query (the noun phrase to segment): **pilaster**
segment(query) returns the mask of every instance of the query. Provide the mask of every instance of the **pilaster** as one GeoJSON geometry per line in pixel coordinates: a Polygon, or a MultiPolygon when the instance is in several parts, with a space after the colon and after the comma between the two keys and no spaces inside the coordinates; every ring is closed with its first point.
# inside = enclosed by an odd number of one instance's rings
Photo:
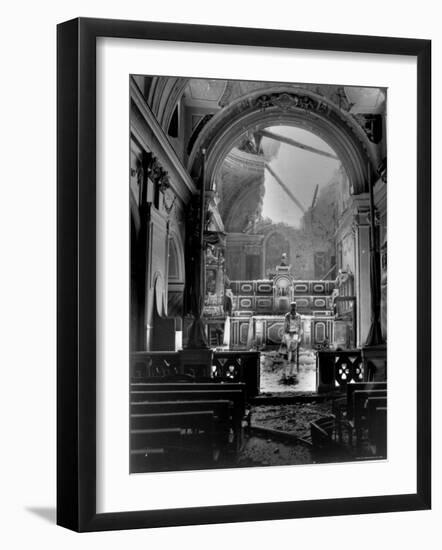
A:
{"type": "Polygon", "coordinates": [[[371,294],[370,271],[370,235],[369,212],[369,199],[368,194],[362,194],[352,197],[353,223],[353,229],[355,236],[355,263],[356,267],[355,278],[355,288],[357,300],[357,346],[360,347],[365,344],[371,324],[371,294]]]}

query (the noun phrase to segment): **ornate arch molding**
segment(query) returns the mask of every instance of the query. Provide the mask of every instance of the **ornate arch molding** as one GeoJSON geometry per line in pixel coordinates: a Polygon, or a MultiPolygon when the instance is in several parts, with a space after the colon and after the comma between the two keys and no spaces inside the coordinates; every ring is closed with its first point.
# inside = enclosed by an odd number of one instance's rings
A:
{"type": "Polygon", "coordinates": [[[353,195],[367,191],[367,179],[373,177],[377,163],[364,132],[348,113],[341,110],[329,100],[310,91],[301,88],[295,89],[285,86],[277,86],[258,90],[245,97],[240,98],[214,116],[201,132],[193,148],[189,158],[188,169],[192,176],[198,177],[201,167],[201,150],[206,149],[206,180],[208,185],[212,186],[223,160],[230,150],[239,143],[245,131],[252,129],[256,131],[274,125],[291,125],[305,129],[319,136],[334,149],[345,169],[350,181],[353,195]]]}
{"type": "Polygon", "coordinates": [[[177,104],[183,94],[188,82],[189,78],[155,77],[154,78],[149,91],[148,102],[159,123],[166,132],[169,126],[172,115],[177,104]]]}

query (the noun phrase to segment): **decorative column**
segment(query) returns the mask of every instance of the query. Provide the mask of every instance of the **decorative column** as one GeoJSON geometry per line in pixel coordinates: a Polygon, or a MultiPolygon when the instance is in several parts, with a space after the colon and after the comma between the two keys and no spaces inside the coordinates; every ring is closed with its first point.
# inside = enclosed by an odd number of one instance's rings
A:
{"type": "Polygon", "coordinates": [[[190,314],[193,318],[189,330],[188,342],[186,347],[190,349],[207,349],[208,345],[203,316],[205,293],[205,266],[204,235],[205,217],[204,213],[205,201],[205,180],[204,176],[205,154],[205,149],[202,152],[202,167],[200,175],[199,196],[196,196],[188,211],[187,222],[188,226],[187,231],[187,242],[188,246],[186,268],[186,313],[190,314]]]}
{"type": "Polygon", "coordinates": [[[187,242],[186,259],[185,313],[192,317],[191,323],[188,330],[188,338],[185,348],[180,353],[182,372],[205,377],[211,376],[211,369],[213,352],[209,349],[203,316],[205,296],[205,263],[204,240],[205,214],[205,179],[204,174],[205,150],[202,150],[202,167],[199,179],[199,195],[195,196],[188,209],[186,238],[187,242]]]}
{"type": "Polygon", "coordinates": [[[219,200],[215,191],[207,190],[205,200],[205,220],[203,238],[203,247],[205,263],[205,298],[204,317],[210,329],[209,319],[215,319],[219,320],[224,317],[225,252],[226,244],[224,228],[223,223],[218,210],[218,204],[219,200]]]}
{"type": "Polygon", "coordinates": [[[138,331],[139,349],[143,350],[148,349],[148,344],[150,337],[150,321],[148,313],[148,287],[147,282],[150,263],[151,251],[149,245],[149,235],[151,216],[151,208],[152,204],[149,200],[151,192],[152,183],[149,178],[154,157],[150,152],[143,151],[139,171],[139,203],[140,225],[137,261],[138,289],[139,303],[138,320],[139,324],[138,331]]]}
{"type": "Polygon", "coordinates": [[[353,196],[354,214],[353,229],[355,236],[355,292],[357,299],[357,329],[356,342],[358,347],[362,347],[366,341],[370,329],[371,315],[371,295],[370,272],[370,242],[369,209],[368,198],[367,194],[353,196]]]}
{"type": "MultiPolygon", "coordinates": [[[[365,345],[362,349],[362,356],[364,367],[364,380],[384,381],[387,379],[387,356],[385,340],[386,333],[382,329],[381,315],[382,283],[386,295],[386,266],[383,280],[381,269],[380,238],[380,215],[386,221],[386,180],[382,177],[377,183],[375,190],[375,182],[369,181],[370,215],[370,254],[371,302],[371,327],[365,345]],[[375,206],[375,198],[377,199],[375,206]]],[[[386,239],[382,258],[386,264],[386,239]]],[[[386,318],[386,304],[384,303],[384,314],[386,318]]],[[[385,320],[384,329],[386,328],[386,319],[385,320]]]]}
{"type": "Polygon", "coordinates": [[[382,344],[383,342],[380,318],[380,304],[381,298],[380,277],[380,261],[378,232],[376,225],[376,215],[374,201],[374,193],[373,189],[374,183],[369,176],[369,197],[370,215],[369,219],[370,225],[370,273],[371,295],[371,325],[365,346],[376,346],[382,344]]]}

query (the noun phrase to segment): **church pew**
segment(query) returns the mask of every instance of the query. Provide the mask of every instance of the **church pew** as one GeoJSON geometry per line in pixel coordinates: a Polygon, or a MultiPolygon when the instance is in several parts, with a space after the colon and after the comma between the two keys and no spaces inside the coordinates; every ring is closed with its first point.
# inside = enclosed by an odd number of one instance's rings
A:
{"type": "Polygon", "coordinates": [[[177,427],[177,422],[171,422],[175,427],[133,428],[130,430],[131,448],[136,449],[152,447],[160,447],[179,452],[179,450],[197,444],[200,446],[210,446],[211,450],[214,439],[214,430],[213,417],[210,412],[207,414],[199,412],[183,422],[187,427],[177,427]],[[177,429],[180,434],[179,439],[175,438],[177,429]],[[187,429],[193,429],[191,433],[187,432],[187,429]]]}
{"type": "Polygon", "coordinates": [[[245,413],[245,400],[244,391],[242,390],[232,390],[228,391],[222,390],[191,390],[169,391],[144,391],[132,390],[130,394],[131,402],[131,410],[135,407],[135,402],[140,402],[185,401],[203,401],[212,400],[229,401],[233,403],[232,412],[232,427],[234,435],[236,448],[239,449],[242,441],[242,423],[245,413]]]}
{"type": "Polygon", "coordinates": [[[151,430],[164,429],[181,429],[181,436],[188,430],[192,430],[196,433],[203,432],[214,434],[214,419],[212,411],[192,411],[190,412],[176,414],[174,413],[163,413],[144,415],[139,415],[135,417],[131,417],[131,435],[136,436],[145,432],[149,432],[149,438],[151,430]]]}
{"type": "Polygon", "coordinates": [[[217,452],[213,444],[213,433],[210,421],[199,419],[198,427],[201,431],[190,433],[180,428],[131,429],[130,472],[141,472],[185,469],[199,463],[207,464],[214,460],[217,452]]]}
{"type": "Polygon", "coordinates": [[[335,398],[332,405],[332,412],[336,418],[336,429],[339,442],[343,443],[343,429],[347,429],[351,443],[353,428],[354,402],[354,391],[371,390],[387,390],[387,382],[358,382],[356,383],[348,384],[346,388],[346,396],[335,398]]]}
{"type": "Polygon", "coordinates": [[[130,385],[130,391],[171,391],[190,390],[213,391],[223,391],[242,390],[246,395],[246,387],[244,383],[226,382],[227,383],[213,382],[175,382],[166,381],[162,382],[151,383],[141,382],[132,382],[130,385]]]}
{"type": "Polygon", "coordinates": [[[138,419],[144,415],[161,414],[175,414],[177,415],[205,411],[211,411],[214,418],[216,432],[224,443],[228,443],[229,433],[232,432],[236,439],[240,434],[235,432],[238,428],[235,419],[233,404],[227,400],[207,400],[203,401],[171,401],[149,402],[137,402],[131,403],[131,427],[137,427],[143,421],[138,419]]]}
{"type": "Polygon", "coordinates": [[[375,432],[373,438],[376,450],[376,454],[387,458],[387,407],[377,407],[376,409],[375,432]]]}
{"type": "Polygon", "coordinates": [[[154,448],[179,447],[181,443],[182,430],[179,428],[163,428],[159,429],[130,430],[131,450],[154,448]]]}
{"type": "Polygon", "coordinates": [[[130,473],[137,473],[167,469],[170,467],[170,456],[164,448],[160,447],[159,448],[149,447],[150,448],[130,449],[130,473]]]}
{"type": "Polygon", "coordinates": [[[139,401],[157,402],[160,401],[186,401],[193,400],[197,401],[206,400],[228,400],[233,402],[236,410],[241,410],[244,414],[245,406],[245,396],[243,390],[221,390],[217,389],[211,390],[182,389],[182,390],[165,391],[161,390],[131,390],[130,395],[131,403],[139,401]]]}
{"type": "MultiPolygon", "coordinates": [[[[379,391],[387,392],[387,382],[362,382],[360,383],[348,384],[346,392],[346,397],[335,399],[332,406],[332,411],[336,418],[336,425],[337,435],[341,444],[343,441],[343,429],[346,429],[349,436],[349,443],[352,444],[352,438],[355,427],[355,413],[354,409],[355,405],[355,401],[354,396],[356,392],[364,391],[368,392],[379,391]]],[[[359,419],[356,422],[358,424],[359,419]]]]}
{"type": "Polygon", "coordinates": [[[166,428],[179,428],[186,431],[191,430],[196,433],[210,430],[214,445],[220,449],[229,442],[230,424],[229,419],[222,420],[215,416],[213,410],[204,410],[200,411],[169,412],[142,414],[132,414],[130,420],[131,430],[166,428]]]}
{"type": "Polygon", "coordinates": [[[228,443],[230,430],[234,431],[235,425],[233,419],[231,405],[229,401],[222,401],[221,403],[216,401],[208,402],[167,402],[166,407],[162,406],[164,402],[152,403],[133,404],[133,411],[149,411],[147,412],[131,412],[130,421],[130,425],[132,429],[145,428],[168,427],[193,428],[198,428],[199,417],[205,414],[210,414],[213,419],[214,427],[214,432],[216,436],[217,442],[221,445],[228,443]],[[181,405],[185,405],[184,409],[181,405]]]}
{"type": "Polygon", "coordinates": [[[162,382],[131,382],[130,386],[131,390],[149,390],[150,388],[159,389],[172,389],[176,387],[178,389],[182,388],[186,390],[189,386],[202,389],[207,389],[220,388],[221,390],[225,389],[227,391],[230,389],[245,390],[246,386],[243,382],[216,382],[206,381],[202,382],[190,381],[185,382],[181,381],[176,381],[166,380],[162,382]]]}
{"type": "Polygon", "coordinates": [[[217,439],[214,433],[212,417],[210,415],[205,418],[200,417],[194,421],[193,428],[191,432],[181,428],[168,428],[134,429],[130,429],[131,449],[136,450],[146,450],[145,454],[149,455],[152,450],[164,449],[169,462],[173,461],[178,468],[183,461],[187,461],[192,457],[198,461],[211,462],[214,458],[217,447],[216,442],[217,439]]]}
{"type": "Polygon", "coordinates": [[[130,391],[131,411],[136,407],[135,403],[139,402],[150,403],[154,402],[193,401],[228,401],[232,403],[231,412],[231,423],[234,440],[234,446],[239,450],[242,440],[242,422],[245,414],[246,404],[246,395],[245,384],[241,383],[199,382],[157,382],[153,383],[141,382],[132,382],[130,391]]]}
{"type": "Polygon", "coordinates": [[[387,410],[387,397],[369,397],[367,403],[367,417],[368,439],[372,447],[373,452],[378,455],[386,455],[386,432],[387,428],[386,421],[386,413],[382,412],[387,410]]]}
{"type": "Polygon", "coordinates": [[[371,439],[370,435],[375,433],[376,425],[376,409],[379,407],[387,407],[387,396],[370,396],[367,401],[366,409],[367,411],[367,421],[368,435],[369,439],[371,439]]]}
{"type": "Polygon", "coordinates": [[[159,455],[164,456],[165,452],[165,449],[161,448],[156,448],[148,449],[143,448],[139,449],[132,449],[130,452],[131,457],[144,456],[148,454],[155,455],[159,455]]]}
{"type": "Polygon", "coordinates": [[[178,373],[179,374],[174,374],[162,376],[145,376],[131,377],[131,384],[144,383],[193,383],[197,382],[206,383],[214,383],[215,381],[210,377],[203,377],[203,376],[196,378],[188,374],[184,374],[178,373]]]}
{"type": "Polygon", "coordinates": [[[226,421],[232,416],[232,403],[228,400],[204,400],[200,401],[169,401],[149,402],[139,401],[131,403],[131,416],[141,414],[164,413],[175,413],[191,411],[198,411],[211,410],[217,418],[222,421],[226,421]]]}
{"type": "Polygon", "coordinates": [[[367,423],[367,402],[370,397],[387,397],[387,389],[372,389],[368,390],[358,390],[353,393],[353,418],[349,423],[353,427],[356,438],[356,445],[360,444],[362,437],[362,432],[367,423]]]}
{"type": "Polygon", "coordinates": [[[349,419],[353,419],[354,409],[353,411],[354,401],[353,396],[354,392],[359,391],[382,390],[387,390],[387,382],[359,382],[357,383],[347,385],[346,395],[347,409],[347,415],[349,419]]]}

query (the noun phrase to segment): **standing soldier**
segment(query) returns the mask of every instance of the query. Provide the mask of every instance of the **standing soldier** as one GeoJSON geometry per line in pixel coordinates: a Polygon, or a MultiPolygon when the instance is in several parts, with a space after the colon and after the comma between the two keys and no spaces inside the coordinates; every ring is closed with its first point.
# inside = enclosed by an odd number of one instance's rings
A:
{"type": "MultiPolygon", "coordinates": [[[[285,315],[284,328],[284,341],[286,345],[289,363],[295,362],[297,354],[297,350],[300,343],[302,331],[302,324],[301,317],[296,310],[296,302],[292,302],[290,305],[290,311],[285,315]]],[[[292,375],[293,373],[293,366],[292,368],[292,375]]]]}

